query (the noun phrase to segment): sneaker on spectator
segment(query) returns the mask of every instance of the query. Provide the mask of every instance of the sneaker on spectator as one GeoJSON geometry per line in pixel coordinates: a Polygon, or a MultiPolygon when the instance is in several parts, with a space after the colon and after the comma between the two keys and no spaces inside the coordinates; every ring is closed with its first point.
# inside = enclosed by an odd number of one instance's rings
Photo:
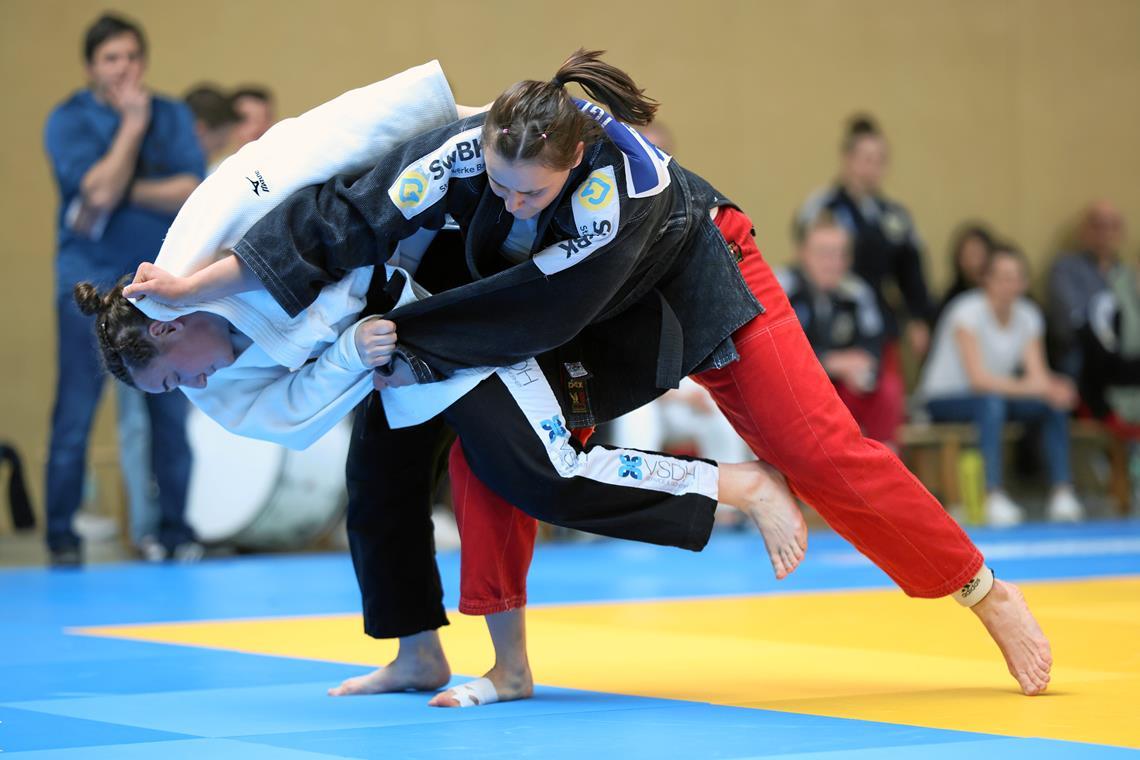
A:
{"type": "Polygon", "coordinates": [[[191,541],[176,545],[171,555],[174,561],[187,564],[201,561],[205,554],[205,549],[201,544],[191,541]]]}
{"type": "Polygon", "coordinates": [[[154,536],[148,536],[141,538],[137,547],[141,557],[144,561],[152,563],[157,563],[165,561],[168,557],[168,552],[165,546],[154,536]]]}
{"type": "Polygon", "coordinates": [[[1014,502],[1002,491],[993,491],[987,497],[985,508],[986,521],[990,525],[996,527],[1006,527],[1020,524],[1024,519],[1024,509],[1014,502]]]}
{"type": "Polygon", "coordinates": [[[1085,516],[1085,511],[1083,505],[1077,498],[1071,487],[1061,487],[1054,491],[1048,503],[1047,514],[1049,520],[1055,522],[1075,522],[1083,520],[1085,516]]]}

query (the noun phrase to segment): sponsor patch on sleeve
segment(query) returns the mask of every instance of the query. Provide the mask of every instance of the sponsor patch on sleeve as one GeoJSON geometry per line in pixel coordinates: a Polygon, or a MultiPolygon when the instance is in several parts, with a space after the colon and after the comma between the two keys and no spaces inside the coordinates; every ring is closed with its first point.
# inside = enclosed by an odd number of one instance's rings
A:
{"type": "Polygon", "coordinates": [[[448,183],[453,177],[468,177],[482,174],[485,170],[480,134],[482,127],[476,127],[454,135],[439,147],[406,167],[388,190],[389,197],[406,219],[410,219],[437,203],[447,193],[448,183]]]}
{"type": "Polygon", "coordinates": [[[616,235],[620,220],[620,198],[614,171],[610,165],[593,171],[575,191],[572,200],[573,214],[579,237],[559,242],[535,254],[533,261],[544,274],[550,275],[564,270],[578,263],[612,240],[616,235]]]}

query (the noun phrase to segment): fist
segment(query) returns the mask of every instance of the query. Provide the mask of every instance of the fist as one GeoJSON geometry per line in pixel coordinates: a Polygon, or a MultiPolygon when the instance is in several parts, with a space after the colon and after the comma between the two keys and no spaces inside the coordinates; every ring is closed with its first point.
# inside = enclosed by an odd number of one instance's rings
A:
{"type": "Polygon", "coordinates": [[[363,363],[370,368],[382,367],[390,362],[395,350],[397,339],[396,326],[394,322],[388,320],[376,318],[363,322],[356,328],[355,343],[359,355],[363,363]]]}
{"type": "Polygon", "coordinates": [[[149,262],[145,262],[139,265],[132,283],[123,288],[123,296],[130,298],[151,298],[156,301],[171,306],[187,305],[195,301],[197,294],[190,278],[176,276],[149,262]]]}

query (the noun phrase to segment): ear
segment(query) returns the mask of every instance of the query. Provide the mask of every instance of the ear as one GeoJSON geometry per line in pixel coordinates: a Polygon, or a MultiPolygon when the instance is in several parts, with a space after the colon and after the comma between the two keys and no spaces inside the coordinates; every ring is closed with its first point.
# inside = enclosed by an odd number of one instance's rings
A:
{"type": "Polygon", "coordinates": [[[581,163],[584,157],[584,142],[579,140],[575,152],[575,159],[571,169],[577,168],[581,163]]]}
{"type": "Polygon", "coordinates": [[[159,340],[169,339],[186,328],[181,318],[170,321],[152,320],[149,324],[147,330],[148,334],[153,338],[159,340]]]}

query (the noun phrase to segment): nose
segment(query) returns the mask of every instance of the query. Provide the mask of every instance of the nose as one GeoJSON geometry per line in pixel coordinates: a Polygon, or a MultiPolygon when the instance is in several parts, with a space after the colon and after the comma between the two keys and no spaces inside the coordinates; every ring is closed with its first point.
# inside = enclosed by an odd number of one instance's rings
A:
{"type": "Polygon", "coordinates": [[[525,204],[525,198],[520,194],[516,193],[512,193],[507,202],[507,208],[509,212],[513,213],[521,209],[525,204]]]}

